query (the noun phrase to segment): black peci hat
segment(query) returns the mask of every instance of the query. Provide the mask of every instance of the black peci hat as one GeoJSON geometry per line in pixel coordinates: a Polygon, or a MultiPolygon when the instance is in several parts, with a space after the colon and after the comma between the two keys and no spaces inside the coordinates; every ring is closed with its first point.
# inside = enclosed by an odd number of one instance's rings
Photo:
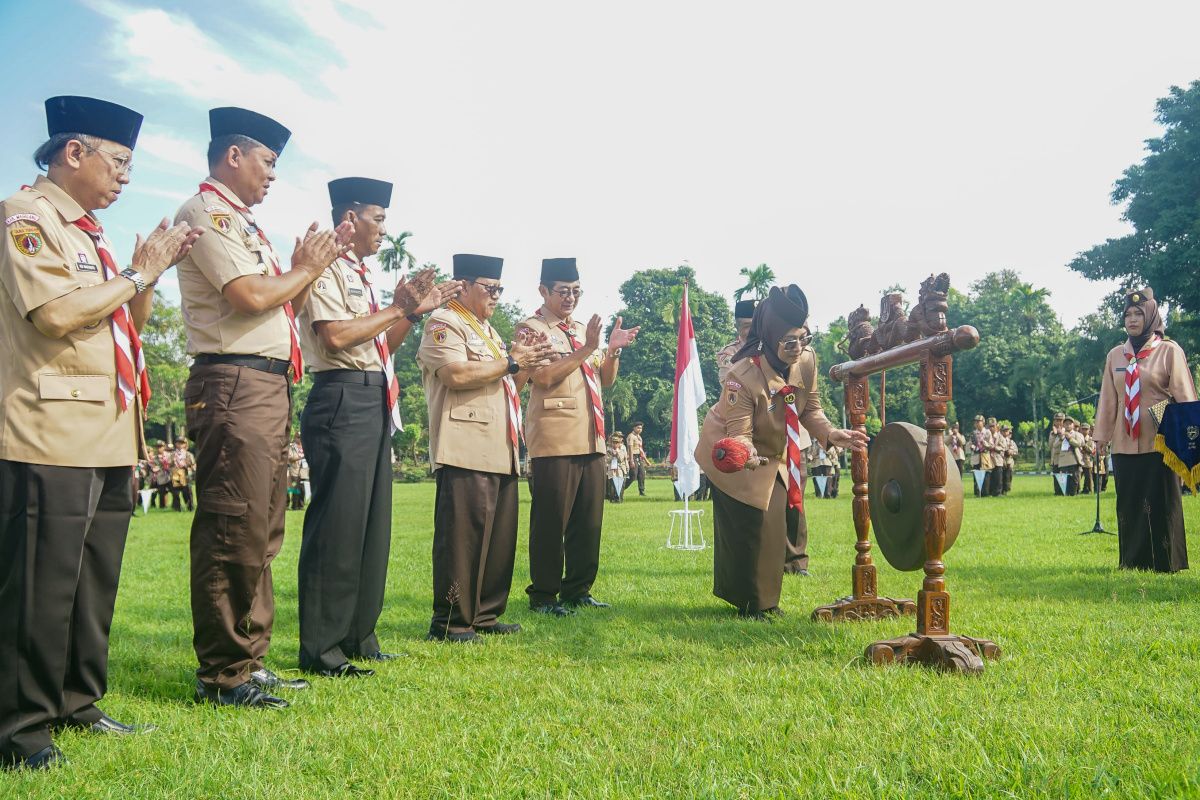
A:
{"type": "Polygon", "coordinates": [[[57,96],[45,100],[48,134],[52,137],[61,133],[77,133],[93,136],[115,142],[131,149],[135,146],[144,116],[118,104],[92,98],[79,96],[57,96]]]}
{"type": "Polygon", "coordinates": [[[454,254],[453,259],[453,278],[479,278],[500,279],[503,267],[503,258],[471,254],[454,254]]]}
{"type": "Polygon", "coordinates": [[[556,282],[572,282],[580,280],[575,258],[551,258],[542,260],[540,283],[550,285],[556,282]]]}
{"type": "Polygon", "coordinates": [[[375,205],[384,208],[389,207],[392,192],[393,184],[385,181],[361,177],[348,177],[332,180],[328,185],[331,205],[335,207],[355,203],[366,205],[375,205]]]}
{"type": "Polygon", "coordinates": [[[235,107],[212,108],[209,112],[211,138],[215,140],[221,137],[235,135],[242,135],[253,139],[276,153],[281,154],[291,135],[291,131],[271,118],[253,111],[235,107]]]}
{"type": "Polygon", "coordinates": [[[752,319],[757,304],[757,300],[752,299],[748,300],[740,300],[735,303],[734,312],[735,319],[752,319]]]}

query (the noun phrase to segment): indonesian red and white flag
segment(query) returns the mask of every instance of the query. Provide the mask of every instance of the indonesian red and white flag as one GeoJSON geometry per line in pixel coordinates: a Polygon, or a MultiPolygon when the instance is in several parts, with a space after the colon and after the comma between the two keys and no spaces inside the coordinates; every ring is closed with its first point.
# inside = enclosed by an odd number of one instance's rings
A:
{"type": "Polygon", "coordinates": [[[681,497],[687,497],[700,487],[700,468],[694,454],[699,441],[698,409],[704,404],[706,397],[697,346],[688,303],[688,288],[685,282],[679,322],[670,445],[670,462],[677,470],[676,487],[681,497]]]}

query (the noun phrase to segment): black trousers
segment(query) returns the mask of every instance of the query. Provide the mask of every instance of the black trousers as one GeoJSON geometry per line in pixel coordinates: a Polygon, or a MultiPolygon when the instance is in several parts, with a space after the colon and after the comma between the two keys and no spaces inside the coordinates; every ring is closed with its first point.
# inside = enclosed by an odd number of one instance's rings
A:
{"type": "Polygon", "coordinates": [[[101,717],[95,703],[107,692],[108,642],[123,553],[132,511],[131,467],[73,468],[0,461],[0,754],[26,757],[52,744],[49,727],[54,723],[91,724],[101,717]]]}
{"type": "Polygon", "coordinates": [[[1185,527],[1179,478],[1163,463],[1161,454],[1153,452],[1142,454],[1113,454],[1113,469],[1116,482],[1116,501],[1119,543],[1119,564],[1121,568],[1174,572],[1188,568],[1185,527]]]}
{"type": "Polygon", "coordinates": [[[640,495],[645,495],[645,486],[646,474],[645,465],[638,457],[631,466],[631,472],[630,479],[636,478],[640,495]]]}
{"type": "Polygon", "coordinates": [[[1061,466],[1059,470],[1068,474],[1066,495],[1070,496],[1074,496],[1078,495],[1080,487],[1080,467],[1076,465],[1061,466]]]}
{"type": "Polygon", "coordinates": [[[990,474],[990,479],[989,490],[990,496],[997,497],[1003,495],[1004,483],[1004,465],[994,466],[990,474]]]}
{"type": "Polygon", "coordinates": [[[440,633],[456,633],[494,624],[506,609],[512,581],[515,557],[518,503],[518,476],[470,470],[443,465],[436,472],[433,550],[433,612],[430,631],[440,633]]]}
{"type": "Polygon", "coordinates": [[[529,550],[531,583],[526,590],[531,607],[582,597],[590,593],[598,572],[606,474],[605,454],[593,453],[583,455],[540,457],[531,459],[534,482],[530,514],[529,550]]]}
{"type": "Polygon", "coordinates": [[[336,381],[325,381],[314,384],[301,418],[301,435],[310,470],[314,496],[305,513],[298,572],[300,646],[299,662],[302,669],[335,669],[351,658],[377,655],[381,649],[374,631],[383,607],[390,545],[392,485],[386,387],[336,381]]]}
{"type": "Polygon", "coordinates": [[[1084,467],[1082,470],[1082,485],[1081,494],[1089,494],[1092,492],[1093,484],[1093,469],[1089,467],[1084,467]]]}
{"type": "Polygon", "coordinates": [[[182,486],[171,486],[172,500],[172,510],[179,512],[182,510],[181,501],[181,497],[187,508],[190,511],[194,510],[193,494],[190,484],[182,486]]]}

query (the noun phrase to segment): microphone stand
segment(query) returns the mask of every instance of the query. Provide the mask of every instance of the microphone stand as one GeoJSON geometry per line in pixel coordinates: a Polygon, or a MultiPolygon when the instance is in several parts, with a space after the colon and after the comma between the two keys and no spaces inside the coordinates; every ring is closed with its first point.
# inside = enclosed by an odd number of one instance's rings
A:
{"type": "MultiPolygon", "coordinates": [[[[1093,492],[1095,495],[1095,517],[1094,526],[1089,530],[1081,531],[1076,535],[1100,534],[1117,535],[1103,528],[1100,517],[1100,484],[1099,477],[1094,461],[1092,478],[1093,486],[1093,492]]],[[[1081,402],[1086,399],[1098,398],[1099,394],[1098,392],[1093,395],[1083,398],[1079,398],[1074,401],[1081,419],[1083,418],[1081,402]]]]}

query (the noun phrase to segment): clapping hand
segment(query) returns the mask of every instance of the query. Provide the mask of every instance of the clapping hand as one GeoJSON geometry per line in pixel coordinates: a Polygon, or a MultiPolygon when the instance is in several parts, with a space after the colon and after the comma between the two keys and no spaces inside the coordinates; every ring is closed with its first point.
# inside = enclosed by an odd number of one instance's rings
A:
{"type": "Polygon", "coordinates": [[[622,329],[622,317],[617,317],[609,334],[608,346],[608,350],[621,349],[634,343],[641,326],[628,329],[622,329]]]}

